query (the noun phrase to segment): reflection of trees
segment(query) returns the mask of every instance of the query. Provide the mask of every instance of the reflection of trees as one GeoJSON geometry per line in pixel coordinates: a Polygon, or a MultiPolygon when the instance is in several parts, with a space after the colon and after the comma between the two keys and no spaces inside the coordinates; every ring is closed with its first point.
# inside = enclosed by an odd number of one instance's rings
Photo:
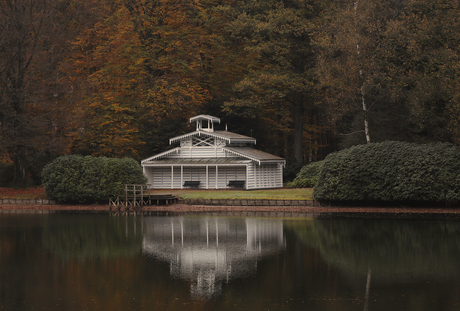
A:
{"type": "Polygon", "coordinates": [[[171,276],[191,281],[191,293],[194,298],[208,298],[220,292],[223,280],[227,282],[231,279],[249,276],[255,274],[258,260],[275,253],[284,248],[284,242],[283,225],[281,220],[241,219],[237,218],[233,219],[212,217],[208,218],[188,218],[180,217],[168,218],[145,218],[144,229],[145,234],[143,248],[144,252],[170,264],[171,276]]]}
{"type": "Polygon", "coordinates": [[[0,310],[25,310],[23,304],[28,294],[37,289],[37,282],[30,286],[30,278],[39,279],[42,277],[41,271],[37,271],[33,265],[28,264],[32,259],[35,263],[50,259],[42,255],[38,250],[41,245],[41,228],[47,216],[43,215],[25,214],[6,214],[0,213],[0,310]]]}
{"type": "Polygon", "coordinates": [[[318,247],[324,259],[337,266],[342,270],[353,274],[366,275],[372,270],[372,278],[385,279],[401,279],[431,277],[440,278],[448,277],[459,272],[460,252],[460,223],[452,221],[400,221],[396,220],[322,219],[315,219],[307,229],[296,230],[305,242],[313,241],[313,245],[318,247]]]}
{"type": "Polygon", "coordinates": [[[46,248],[50,250],[53,254],[66,259],[77,259],[82,260],[96,258],[113,258],[127,256],[132,256],[133,254],[140,253],[142,245],[142,235],[141,228],[137,226],[137,222],[129,217],[107,217],[107,215],[74,215],[70,217],[67,215],[54,215],[49,217],[43,233],[43,243],[46,248]]]}
{"type": "MultiPolygon", "coordinates": [[[[50,214],[0,214],[0,310],[98,310],[102,311],[147,310],[182,310],[183,302],[174,298],[189,296],[189,287],[170,278],[169,273],[164,264],[155,262],[141,255],[142,241],[140,237],[141,227],[140,218],[124,217],[113,217],[106,215],[50,214]],[[90,241],[90,237],[94,238],[104,251],[94,251],[95,243],[90,241]],[[74,248],[69,245],[72,240],[81,240],[74,248]],[[86,242],[94,244],[90,246],[77,246],[86,242]],[[53,232],[61,236],[51,240],[53,232]],[[115,254],[103,257],[111,249],[115,254]],[[98,230],[107,232],[98,235],[98,230]],[[50,256],[50,251],[55,254],[60,256],[50,256]],[[135,251],[140,256],[132,256],[135,251]],[[47,249],[43,249],[42,240],[47,249]],[[52,245],[55,240],[59,244],[52,245]],[[88,234],[81,232],[87,230],[88,234]],[[136,221],[138,226],[133,226],[136,221]]],[[[207,310],[204,308],[196,308],[193,310],[207,310]]]]}

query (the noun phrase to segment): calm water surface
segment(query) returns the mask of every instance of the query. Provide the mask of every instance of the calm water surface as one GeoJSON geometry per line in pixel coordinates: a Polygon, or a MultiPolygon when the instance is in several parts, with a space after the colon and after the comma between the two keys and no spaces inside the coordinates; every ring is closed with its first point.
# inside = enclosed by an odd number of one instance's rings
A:
{"type": "Polygon", "coordinates": [[[289,310],[418,310],[460,310],[460,222],[384,219],[313,219],[293,220],[253,218],[195,217],[146,217],[68,214],[0,214],[0,310],[289,310]]]}

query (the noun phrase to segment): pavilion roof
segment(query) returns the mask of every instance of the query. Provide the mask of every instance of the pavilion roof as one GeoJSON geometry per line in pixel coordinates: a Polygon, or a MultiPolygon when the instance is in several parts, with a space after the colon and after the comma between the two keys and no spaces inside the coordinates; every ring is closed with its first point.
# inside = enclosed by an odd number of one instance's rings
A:
{"type": "Polygon", "coordinates": [[[225,147],[224,150],[239,156],[258,162],[259,164],[264,163],[274,163],[285,164],[285,159],[275,155],[262,151],[249,147],[225,147]]]}
{"type": "Polygon", "coordinates": [[[193,136],[209,136],[226,140],[229,144],[236,143],[247,143],[256,144],[256,139],[251,137],[231,132],[225,131],[217,131],[211,132],[203,131],[199,130],[182,135],[174,137],[170,139],[170,144],[174,143],[186,138],[193,136]]]}

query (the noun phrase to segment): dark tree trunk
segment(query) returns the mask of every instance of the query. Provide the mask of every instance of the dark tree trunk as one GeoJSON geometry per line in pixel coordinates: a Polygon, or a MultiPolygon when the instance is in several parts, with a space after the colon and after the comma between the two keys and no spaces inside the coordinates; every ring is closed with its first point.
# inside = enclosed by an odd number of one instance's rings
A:
{"type": "Polygon", "coordinates": [[[300,103],[294,106],[294,156],[297,162],[299,163],[303,163],[303,141],[304,119],[304,113],[305,111],[303,103],[300,103]]]}
{"type": "Polygon", "coordinates": [[[14,168],[14,176],[13,185],[19,187],[23,187],[27,185],[26,170],[26,150],[25,146],[18,145],[10,149],[9,155],[13,162],[14,168]]]}

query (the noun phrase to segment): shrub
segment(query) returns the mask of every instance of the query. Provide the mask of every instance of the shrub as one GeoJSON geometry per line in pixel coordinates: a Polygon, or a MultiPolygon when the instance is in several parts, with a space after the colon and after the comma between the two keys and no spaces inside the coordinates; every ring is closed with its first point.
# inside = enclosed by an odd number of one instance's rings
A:
{"type": "Polygon", "coordinates": [[[99,157],[70,155],[59,157],[44,168],[42,172],[42,180],[47,196],[52,199],[62,202],[74,202],[83,203],[102,202],[107,200],[112,195],[119,194],[122,189],[124,184],[145,184],[147,180],[143,174],[141,166],[135,160],[126,158],[122,159],[99,157]]]}
{"type": "Polygon", "coordinates": [[[286,165],[284,170],[283,171],[283,181],[286,183],[292,182],[295,178],[298,173],[301,169],[302,168],[302,164],[298,162],[297,161],[294,157],[289,157],[291,158],[286,159],[286,165]]]}
{"type": "Polygon", "coordinates": [[[320,173],[324,163],[324,161],[316,161],[302,167],[302,168],[293,181],[286,186],[289,188],[309,188],[314,187],[317,183],[320,173]]]}
{"type": "Polygon", "coordinates": [[[460,198],[460,154],[456,147],[447,143],[418,144],[399,142],[383,142],[356,146],[327,156],[317,184],[314,189],[314,196],[316,200],[339,201],[368,201],[391,202],[457,202],[460,198]]]}

